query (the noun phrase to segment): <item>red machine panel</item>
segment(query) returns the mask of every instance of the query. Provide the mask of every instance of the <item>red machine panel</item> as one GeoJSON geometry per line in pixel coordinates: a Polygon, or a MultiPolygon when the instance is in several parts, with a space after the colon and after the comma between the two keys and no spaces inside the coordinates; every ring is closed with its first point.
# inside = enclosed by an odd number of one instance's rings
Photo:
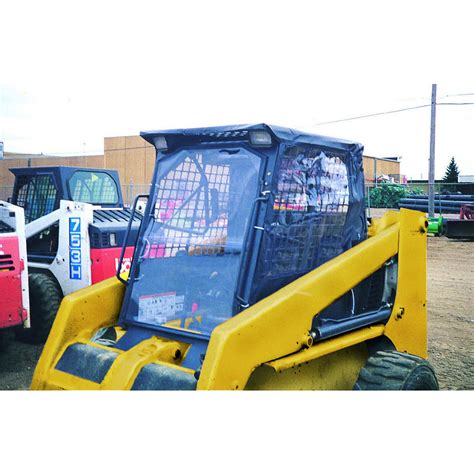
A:
{"type": "MultiPolygon", "coordinates": [[[[121,251],[121,247],[117,247],[113,248],[91,248],[91,263],[92,261],[91,272],[92,284],[102,281],[115,275],[116,273],[120,258],[121,251]]],[[[126,248],[122,264],[121,273],[130,269],[134,249],[133,245],[126,248]]]]}
{"type": "Polygon", "coordinates": [[[24,268],[23,262],[20,258],[18,237],[14,236],[0,236],[0,328],[3,328],[20,325],[26,318],[26,309],[23,308],[22,297],[22,290],[21,273],[24,268]]]}

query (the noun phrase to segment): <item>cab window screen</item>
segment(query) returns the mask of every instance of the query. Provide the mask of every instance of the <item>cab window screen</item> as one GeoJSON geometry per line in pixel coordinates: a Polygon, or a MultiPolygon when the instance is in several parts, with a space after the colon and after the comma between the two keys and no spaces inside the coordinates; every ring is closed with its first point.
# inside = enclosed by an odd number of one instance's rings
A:
{"type": "Polygon", "coordinates": [[[349,173],[346,163],[347,157],[345,153],[332,151],[315,146],[297,146],[286,146],[277,164],[277,173],[273,185],[273,206],[270,207],[266,218],[268,223],[264,231],[257,270],[256,282],[252,302],[258,301],[284,286],[293,280],[341,254],[346,249],[345,234],[346,220],[350,204],[349,173]]]}
{"type": "Polygon", "coordinates": [[[51,175],[45,174],[44,175],[28,176],[29,175],[19,176],[17,180],[17,189],[14,204],[24,208],[25,216],[25,222],[28,223],[54,211],[56,207],[57,190],[51,175]]]}
{"type": "Polygon", "coordinates": [[[209,335],[215,327],[235,314],[236,307],[235,300],[241,263],[246,247],[246,234],[252,219],[255,202],[258,192],[261,157],[243,148],[233,147],[228,149],[184,149],[169,155],[158,161],[158,168],[151,198],[153,212],[146,216],[143,226],[143,234],[137,248],[139,256],[130,281],[134,281],[128,288],[130,297],[123,312],[128,323],[155,327],[160,326],[197,332],[209,335]]]}
{"type": "Polygon", "coordinates": [[[69,181],[69,185],[71,197],[72,200],[94,204],[116,204],[118,201],[118,195],[117,186],[115,182],[109,174],[101,172],[82,171],[78,171],[73,174],[69,181]]]}

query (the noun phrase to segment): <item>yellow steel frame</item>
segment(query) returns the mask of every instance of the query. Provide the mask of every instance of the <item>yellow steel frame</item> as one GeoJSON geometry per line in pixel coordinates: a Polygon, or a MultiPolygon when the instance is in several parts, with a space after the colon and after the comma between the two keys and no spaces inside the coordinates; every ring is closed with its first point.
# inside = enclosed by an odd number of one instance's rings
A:
{"type": "MultiPolygon", "coordinates": [[[[245,387],[252,373],[258,366],[306,349],[306,355],[318,357],[318,351],[309,352],[306,348],[312,345],[309,332],[313,318],[329,305],[378,269],[388,260],[398,254],[398,281],[397,294],[391,317],[383,332],[394,344],[398,350],[426,357],[426,236],[427,222],[425,216],[419,212],[402,209],[399,213],[392,211],[387,212],[384,217],[375,222],[370,238],[264,299],[216,328],[213,332],[203,365],[198,385],[198,389],[241,389],[245,387]]],[[[325,352],[337,352],[340,338],[335,338],[323,345],[333,346],[325,352]]]]}
{"type": "MultiPolygon", "coordinates": [[[[167,341],[157,337],[153,337],[143,341],[127,351],[120,354],[114,362],[99,387],[104,390],[130,390],[135,379],[144,365],[158,361],[163,365],[171,365],[179,360],[181,352],[183,347],[183,343],[172,341],[167,341]]],[[[180,367],[180,370],[193,374],[193,370],[180,367]]]]}
{"type": "MultiPolygon", "coordinates": [[[[427,353],[426,314],[426,237],[427,221],[422,213],[403,209],[399,212],[389,211],[382,218],[374,220],[369,232],[370,238],[264,299],[217,327],[212,334],[197,387],[203,389],[275,388],[275,381],[283,388],[349,388],[366,359],[366,341],[381,336],[389,338],[398,350],[426,357],[427,353]],[[374,272],[394,255],[398,255],[398,278],[397,295],[388,324],[366,328],[322,342],[314,343],[309,332],[313,318],[329,305],[374,272]],[[328,367],[338,366],[345,377],[328,376],[328,367]],[[296,371],[304,364],[316,370],[296,371]],[[315,372],[328,381],[315,380],[315,372]],[[281,374],[276,378],[271,378],[272,374],[281,374]]],[[[55,365],[69,345],[79,341],[90,344],[90,338],[99,328],[116,324],[124,293],[124,286],[114,278],[67,296],[63,301],[33,378],[32,389],[59,388],[88,389],[129,389],[140,369],[147,363],[173,364],[174,368],[188,372],[190,370],[180,367],[179,353],[184,354],[189,347],[173,341],[151,338],[128,351],[120,353],[101,385],[78,378],[54,369],[55,365]]]]}
{"type": "Polygon", "coordinates": [[[65,387],[78,389],[83,388],[98,388],[98,385],[87,381],[81,381],[80,386],[74,384],[72,388],[68,382],[75,381],[76,377],[72,379],[68,374],[53,370],[57,361],[69,345],[75,342],[89,341],[95,332],[102,327],[110,326],[117,322],[124,293],[125,287],[118,279],[112,278],[69,295],[62,300],[57,316],[34,373],[31,389],[60,388],[64,380],[65,387]]]}
{"type": "Polygon", "coordinates": [[[250,376],[245,388],[247,390],[350,390],[354,385],[361,367],[366,363],[368,351],[365,342],[335,350],[323,356],[312,359],[302,364],[277,372],[270,365],[264,364],[256,368],[250,376]]]}

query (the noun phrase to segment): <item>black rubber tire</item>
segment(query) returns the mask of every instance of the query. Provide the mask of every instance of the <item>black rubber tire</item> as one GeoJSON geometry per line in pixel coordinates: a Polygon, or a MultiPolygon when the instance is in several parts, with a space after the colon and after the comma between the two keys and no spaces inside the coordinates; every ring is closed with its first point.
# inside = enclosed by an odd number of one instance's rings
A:
{"type": "Polygon", "coordinates": [[[393,351],[377,351],[374,356],[369,357],[364,368],[361,369],[357,380],[353,388],[355,390],[439,390],[438,382],[436,376],[432,367],[427,360],[410,354],[393,351]]]}
{"type": "Polygon", "coordinates": [[[22,341],[34,344],[44,343],[48,336],[60,305],[62,297],[62,293],[55,279],[49,275],[38,273],[29,274],[30,319],[30,329],[21,329],[16,332],[16,338],[22,341]]]}

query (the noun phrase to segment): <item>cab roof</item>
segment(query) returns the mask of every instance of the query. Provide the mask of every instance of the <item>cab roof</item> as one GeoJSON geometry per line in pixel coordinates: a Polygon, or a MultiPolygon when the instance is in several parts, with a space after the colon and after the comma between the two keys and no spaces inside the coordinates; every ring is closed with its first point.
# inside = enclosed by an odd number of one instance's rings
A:
{"type": "Polygon", "coordinates": [[[163,136],[167,138],[179,139],[180,137],[186,141],[197,142],[217,141],[222,140],[228,141],[234,139],[233,141],[240,141],[247,140],[250,131],[268,131],[277,142],[291,144],[308,144],[317,145],[354,152],[356,150],[363,149],[362,145],[356,142],[299,131],[294,129],[261,123],[259,124],[235,125],[198,128],[180,129],[156,131],[143,131],[140,134],[145,140],[154,145],[157,137],[163,136]]]}

